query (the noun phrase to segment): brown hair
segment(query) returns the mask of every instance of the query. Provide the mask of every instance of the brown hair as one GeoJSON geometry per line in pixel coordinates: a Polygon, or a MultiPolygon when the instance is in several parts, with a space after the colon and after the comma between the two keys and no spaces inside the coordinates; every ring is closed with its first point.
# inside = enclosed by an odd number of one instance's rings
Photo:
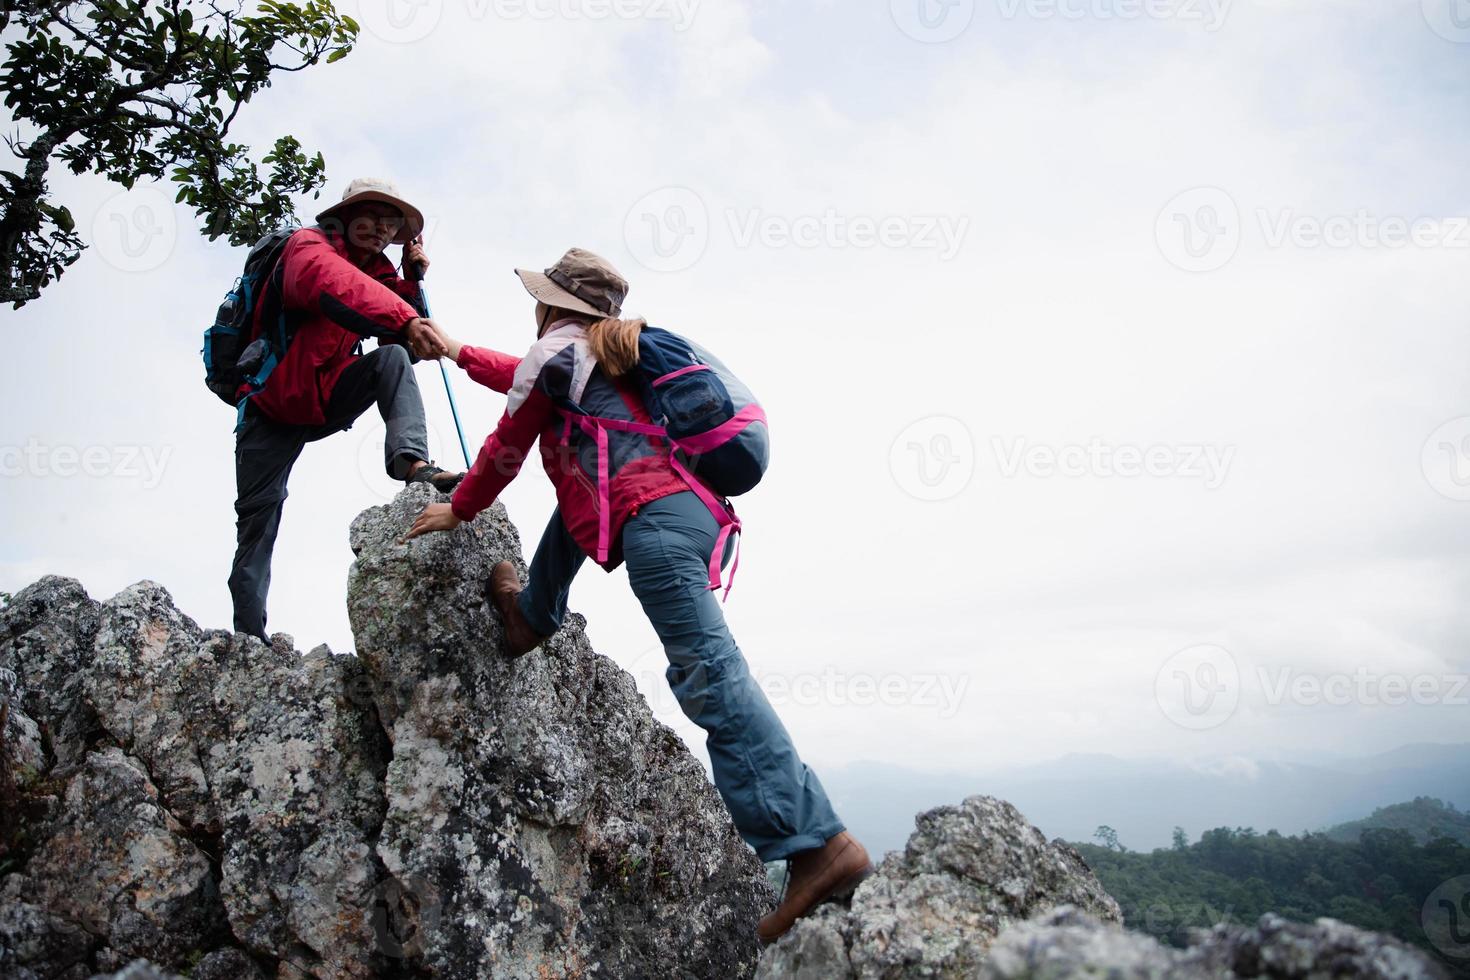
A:
{"type": "Polygon", "coordinates": [[[605,318],[589,324],[586,329],[587,338],[590,350],[608,377],[618,377],[631,371],[639,362],[639,337],[646,324],[644,319],[629,319],[605,318]]]}

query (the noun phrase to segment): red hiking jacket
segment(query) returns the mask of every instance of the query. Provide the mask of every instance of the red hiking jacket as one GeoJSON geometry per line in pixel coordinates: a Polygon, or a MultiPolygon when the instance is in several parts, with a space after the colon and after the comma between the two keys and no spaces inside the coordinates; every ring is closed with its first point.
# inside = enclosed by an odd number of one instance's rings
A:
{"type": "MultiPolygon", "coordinates": [[[[377,337],[380,343],[398,343],[400,328],[420,314],[408,300],[417,298],[417,284],[399,277],[391,261],[383,253],[373,256],[363,269],[349,260],[344,238],[317,228],[304,228],[291,235],[280,258],[282,301],[288,317],[295,319],[296,331],[284,357],[267,379],[264,389],[251,399],[259,410],[278,422],[300,425],[320,425],[325,421],[327,405],[337,378],[358,355],[355,349],[363,337],[377,337]]],[[[257,308],[253,336],[260,336],[262,303],[257,308]]]]}
{"type": "MultiPolygon", "coordinates": [[[[555,486],[563,523],[584,552],[596,562],[599,533],[597,447],[578,427],[569,425],[562,405],[576,404],[595,416],[651,422],[636,390],[604,375],[588,351],[582,324],[572,319],[553,324],[523,359],[465,344],[457,362],[476,381],[509,396],[506,411],[452,497],[452,511],[467,522],[491,504],[516,475],[539,436],[543,467],[555,486]]],[[[622,563],[621,524],[645,503],[690,488],[670,465],[668,446],[664,439],[614,431],[610,438],[610,529],[613,546],[603,567],[610,571],[622,563]]]]}

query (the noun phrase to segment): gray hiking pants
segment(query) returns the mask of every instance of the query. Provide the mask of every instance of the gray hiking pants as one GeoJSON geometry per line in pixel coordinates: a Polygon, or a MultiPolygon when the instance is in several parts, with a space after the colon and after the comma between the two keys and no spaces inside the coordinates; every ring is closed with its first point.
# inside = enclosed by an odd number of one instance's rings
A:
{"type": "Polygon", "coordinates": [[[268,640],[265,630],[271,559],[286,496],[289,473],[305,444],[346,429],[375,402],[386,425],[385,468],[389,478],[404,480],[413,461],[428,459],[424,409],[407,348],[397,344],[381,346],[353,362],[340,375],[330,397],[324,424],[302,426],[279,423],[254,410],[247,410],[245,422],[236,435],[237,549],[228,583],[234,604],[234,629],[268,640]]]}

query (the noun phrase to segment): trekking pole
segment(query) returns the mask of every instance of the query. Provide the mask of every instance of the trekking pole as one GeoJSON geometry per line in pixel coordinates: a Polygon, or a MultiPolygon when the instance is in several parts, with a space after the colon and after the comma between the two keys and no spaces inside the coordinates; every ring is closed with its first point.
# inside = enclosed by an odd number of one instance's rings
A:
{"type": "MultiPolygon", "coordinates": [[[[440,368],[463,456],[467,470],[472,466],[449,377],[441,356],[437,360],[440,368]]],[[[432,318],[428,297],[423,280],[423,271],[415,269],[414,279],[417,283],[420,305],[426,319],[432,318]]]]}

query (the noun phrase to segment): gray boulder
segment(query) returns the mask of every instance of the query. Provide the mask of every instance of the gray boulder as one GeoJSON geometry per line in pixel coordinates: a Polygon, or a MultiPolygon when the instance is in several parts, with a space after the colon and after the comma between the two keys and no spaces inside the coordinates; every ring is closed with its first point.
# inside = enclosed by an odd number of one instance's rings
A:
{"type": "Polygon", "coordinates": [[[1262,917],[1255,925],[1221,924],[1207,930],[1193,929],[1187,950],[1168,948],[1146,934],[1123,930],[1072,907],[1061,907],[1003,931],[978,975],[983,980],[1065,980],[1108,977],[1112,980],[1202,980],[1267,977],[1277,980],[1316,980],[1320,978],[1363,978],[1367,980],[1444,980],[1443,970],[1419,952],[1394,939],[1322,917],[1312,924],[1289,922],[1271,914],[1262,917]]]}
{"type": "Polygon", "coordinates": [[[408,965],[440,976],[529,978],[576,975],[749,977],[758,954],[755,923],[776,901],[760,862],[740,837],[703,769],[670,729],[656,721],[628,673],[590,648],[582,617],[574,615],[556,636],[519,660],[501,655],[502,626],[485,593],[492,565],[507,557],[522,567],[519,537],[499,504],[454,531],[398,543],[414,517],[435,494],[418,485],[352,522],[351,544],[358,557],[349,575],[348,606],[360,656],[374,682],[372,696],[393,747],[384,786],[387,810],[377,850],[390,879],[383,890],[383,928],[408,965]]]}
{"type": "MultiPolygon", "coordinates": [[[[184,836],[180,824],[161,806],[159,794],[140,765],[115,747],[90,755],[67,784],[62,806],[54,820],[39,832],[44,841],[29,859],[23,877],[8,887],[21,907],[37,911],[18,938],[41,937],[41,946],[63,951],[63,957],[24,955],[24,966],[50,972],[69,965],[74,953],[89,947],[97,961],[124,963],[139,955],[180,962],[193,950],[211,947],[226,934],[217,887],[207,857],[184,836]]],[[[21,945],[9,934],[4,945],[21,945]]]]}
{"type": "Polygon", "coordinates": [[[1060,905],[1075,905],[1113,922],[1121,922],[1121,912],[1077,852],[1062,840],[1050,842],[1012,806],[1004,801],[976,795],[955,806],[941,806],[917,815],[916,828],[903,850],[890,852],[846,904],[828,903],[800,921],[762,955],[757,976],[773,980],[857,977],[972,977],[984,961],[994,940],[1008,924],[1060,905]]]}
{"type": "Polygon", "coordinates": [[[47,765],[71,765],[81,760],[88,742],[98,731],[95,715],[83,698],[82,682],[99,622],[100,605],[88,596],[78,581],[54,575],[45,577],[16,593],[0,612],[0,669],[14,677],[10,684],[22,694],[15,704],[37,727],[47,765]]]}

